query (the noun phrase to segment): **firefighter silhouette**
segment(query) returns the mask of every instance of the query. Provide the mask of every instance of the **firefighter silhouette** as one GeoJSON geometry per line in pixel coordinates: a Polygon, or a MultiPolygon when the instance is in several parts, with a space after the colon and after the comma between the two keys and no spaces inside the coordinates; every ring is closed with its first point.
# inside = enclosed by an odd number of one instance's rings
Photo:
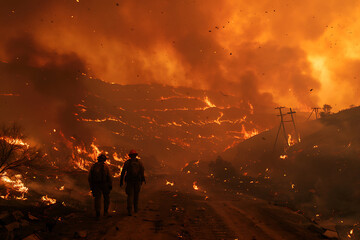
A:
{"type": "Polygon", "coordinates": [[[91,191],[94,198],[96,215],[97,219],[101,218],[100,217],[101,195],[103,195],[104,201],[104,216],[107,216],[109,207],[110,199],[109,195],[112,188],[112,178],[110,173],[109,168],[105,162],[107,158],[104,154],[100,154],[97,158],[98,162],[92,165],[91,170],[90,168],[88,179],[91,191]]]}
{"type": "Polygon", "coordinates": [[[126,186],[125,190],[127,195],[127,205],[128,215],[131,216],[132,214],[132,209],[134,206],[134,213],[138,212],[139,195],[142,183],[144,182],[146,183],[144,175],[144,168],[142,163],[137,157],[138,153],[134,150],[131,150],[128,155],[131,158],[125,162],[121,173],[120,180],[120,187],[124,186],[123,185],[124,177],[125,177],[126,186]]]}

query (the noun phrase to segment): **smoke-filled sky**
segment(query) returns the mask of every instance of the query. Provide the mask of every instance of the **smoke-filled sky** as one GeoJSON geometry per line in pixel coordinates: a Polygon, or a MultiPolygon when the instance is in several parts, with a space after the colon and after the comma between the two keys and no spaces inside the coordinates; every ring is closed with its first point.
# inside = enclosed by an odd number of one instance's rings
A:
{"type": "Polygon", "coordinates": [[[26,63],[40,68],[52,61],[51,55],[73,55],[82,61],[87,73],[105,81],[123,84],[152,83],[217,90],[227,94],[242,96],[256,106],[256,102],[266,102],[306,109],[328,103],[336,109],[345,108],[352,104],[359,104],[358,95],[360,83],[360,47],[358,43],[360,35],[360,21],[357,15],[360,10],[360,5],[354,0],[341,1],[333,0],[305,0],[301,1],[285,0],[268,1],[264,0],[253,1],[237,0],[106,0],[102,1],[88,0],[1,0],[0,5],[0,60],[7,62],[19,58],[23,58],[28,46],[27,42],[53,54],[40,54],[33,50],[26,63]]]}

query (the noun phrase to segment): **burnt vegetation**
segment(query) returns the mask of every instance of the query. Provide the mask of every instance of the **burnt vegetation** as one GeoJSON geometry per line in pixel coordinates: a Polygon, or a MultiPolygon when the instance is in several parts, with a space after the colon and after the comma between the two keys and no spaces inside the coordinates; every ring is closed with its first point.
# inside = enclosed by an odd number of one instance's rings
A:
{"type": "Polygon", "coordinates": [[[41,159],[42,156],[40,150],[34,147],[32,147],[27,143],[25,142],[26,138],[24,135],[20,126],[14,123],[14,124],[6,126],[4,124],[0,130],[0,174],[1,174],[9,170],[15,170],[19,171],[22,167],[28,166],[35,161],[41,159]]]}

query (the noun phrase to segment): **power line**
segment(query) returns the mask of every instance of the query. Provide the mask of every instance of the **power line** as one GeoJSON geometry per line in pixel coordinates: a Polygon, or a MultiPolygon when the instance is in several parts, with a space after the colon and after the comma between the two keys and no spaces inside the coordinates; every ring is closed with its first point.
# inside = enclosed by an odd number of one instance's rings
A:
{"type": "Polygon", "coordinates": [[[308,118],[307,119],[308,121],[313,113],[314,113],[315,117],[315,119],[318,119],[318,113],[319,109],[320,109],[322,108],[315,107],[313,108],[312,109],[312,110],[308,118]]]}
{"type": "Polygon", "coordinates": [[[279,110],[279,115],[276,116],[280,116],[280,121],[281,119],[280,123],[277,133],[274,145],[273,152],[275,149],[276,145],[280,131],[281,131],[281,129],[283,130],[283,134],[285,139],[286,144],[287,143],[286,132],[284,122],[284,117],[282,116],[287,115],[282,113],[282,109],[286,107],[278,107],[274,108],[279,110]]]}
{"type": "Polygon", "coordinates": [[[288,148],[290,145],[290,143],[288,141],[288,135],[286,132],[285,123],[287,122],[291,122],[293,126],[296,136],[297,142],[300,142],[300,136],[297,130],[295,120],[295,114],[296,112],[292,110],[292,108],[289,109],[290,111],[286,113],[283,113],[282,110],[286,107],[278,107],[274,108],[279,110],[279,115],[276,116],[280,116],[280,123],[275,140],[273,151],[275,151],[276,146],[281,130],[282,130],[285,142],[288,148]],[[284,116],[287,116],[285,115],[289,115],[291,116],[291,120],[285,120],[284,116]]]}

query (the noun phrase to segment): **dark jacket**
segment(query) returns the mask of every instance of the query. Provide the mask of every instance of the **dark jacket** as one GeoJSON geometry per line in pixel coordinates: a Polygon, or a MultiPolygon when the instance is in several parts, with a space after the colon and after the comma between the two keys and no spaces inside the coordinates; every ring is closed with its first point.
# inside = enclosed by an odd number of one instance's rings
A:
{"type": "Polygon", "coordinates": [[[136,181],[145,182],[144,169],[144,167],[141,161],[137,159],[130,159],[125,162],[123,167],[122,170],[120,178],[120,185],[123,185],[124,176],[125,178],[125,182],[134,181],[136,181]],[[138,162],[140,167],[139,178],[134,179],[129,173],[130,166],[132,161],[136,161],[138,162]]]}
{"type": "Polygon", "coordinates": [[[91,190],[99,186],[107,186],[111,191],[112,187],[112,177],[110,173],[109,168],[105,162],[98,162],[94,164],[93,165],[89,172],[88,180],[90,187],[91,190]]]}

